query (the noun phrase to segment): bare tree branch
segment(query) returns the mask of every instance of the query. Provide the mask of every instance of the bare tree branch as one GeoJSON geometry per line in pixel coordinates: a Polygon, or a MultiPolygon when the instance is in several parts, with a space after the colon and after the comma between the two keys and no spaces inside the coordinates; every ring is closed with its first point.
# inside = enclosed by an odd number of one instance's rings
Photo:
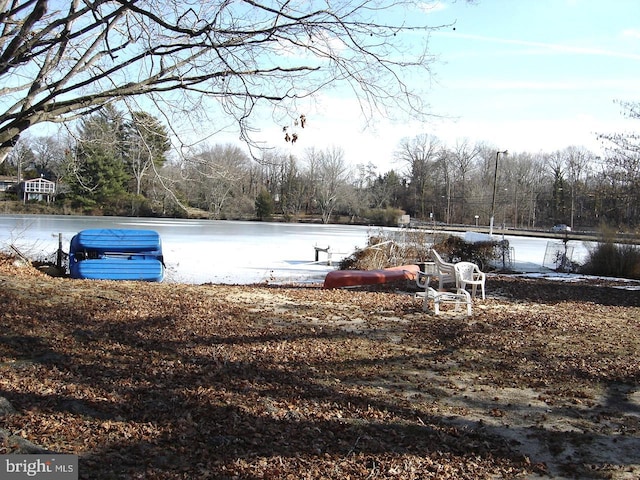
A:
{"type": "Polygon", "coordinates": [[[24,130],[43,122],[60,122],[91,112],[105,104],[127,98],[154,95],[151,106],[163,99],[166,109],[186,110],[185,105],[200,104],[199,96],[212,99],[237,122],[242,137],[250,141],[251,127],[249,121],[257,105],[263,103],[286,107],[281,103],[310,96],[331,84],[343,83],[349,86],[360,101],[363,112],[369,115],[398,105],[419,115],[425,113],[419,96],[404,81],[410,70],[420,70],[428,75],[431,61],[424,48],[416,50],[417,41],[404,50],[399,34],[413,33],[426,44],[431,27],[386,24],[393,14],[412,8],[412,2],[402,0],[292,2],[288,0],[203,0],[188,2],[177,0],[72,0],[69,6],[44,0],[0,1],[0,85],[0,164],[24,130]]]}

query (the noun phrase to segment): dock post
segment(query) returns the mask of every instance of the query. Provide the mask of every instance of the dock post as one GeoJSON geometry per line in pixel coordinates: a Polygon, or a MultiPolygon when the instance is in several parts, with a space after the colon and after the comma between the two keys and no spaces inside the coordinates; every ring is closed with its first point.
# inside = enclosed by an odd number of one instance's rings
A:
{"type": "Polygon", "coordinates": [[[322,252],[327,253],[328,257],[328,264],[330,267],[331,263],[331,256],[330,245],[325,248],[316,245],[314,246],[315,254],[315,262],[318,263],[319,261],[319,253],[322,252]]]}
{"type": "Polygon", "coordinates": [[[58,247],[56,259],[56,267],[60,269],[62,268],[62,259],[63,255],[62,248],[62,233],[59,233],[58,241],[58,247]]]}

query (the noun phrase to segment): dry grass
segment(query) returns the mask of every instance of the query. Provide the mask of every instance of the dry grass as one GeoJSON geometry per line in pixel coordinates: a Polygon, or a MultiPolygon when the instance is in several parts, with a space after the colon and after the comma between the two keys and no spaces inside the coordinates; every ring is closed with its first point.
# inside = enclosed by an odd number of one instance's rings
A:
{"type": "Polygon", "coordinates": [[[404,292],[329,291],[316,288],[155,284],[79,281],[50,278],[2,260],[0,264],[0,326],[0,395],[10,403],[0,412],[0,454],[41,449],[80,455],[80,479],[266,478],[417,478],[637,478],[640,474],[640,293],[599,281],[567,283],[493,276],[488,279],[489,299],[476,301],[472,318],[450,312],[438,317],[422,312],[420,302],[404,292]]]}

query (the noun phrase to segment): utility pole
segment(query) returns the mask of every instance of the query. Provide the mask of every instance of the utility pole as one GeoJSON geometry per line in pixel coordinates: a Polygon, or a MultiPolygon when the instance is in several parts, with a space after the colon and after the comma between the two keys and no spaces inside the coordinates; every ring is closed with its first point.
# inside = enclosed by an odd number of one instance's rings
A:
{"type": "Polygon", "coordinates": [[[497,181],[498,163],[500,154],[507,155],[509,151],[505,150],[496,152],[496,157],[494,173],[493,188],[492,202],[490,222],[489,235],[493,235],[494,220],[495,212],[496,190],[497,185],[497,181]]]}

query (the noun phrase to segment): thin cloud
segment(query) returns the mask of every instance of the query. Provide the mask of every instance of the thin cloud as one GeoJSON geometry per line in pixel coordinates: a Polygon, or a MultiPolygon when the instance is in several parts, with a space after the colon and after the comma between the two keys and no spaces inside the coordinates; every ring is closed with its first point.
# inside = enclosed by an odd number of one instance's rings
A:
{"type": "MultiPolygon", "coordinates": [[[[597,48],[573,46],[569,45],[540,42],[512,39],[506,39],[479,35],[448,32],[436,32],[432,35],[442,36],[494,43],[505,45],[513,45],[538,48],[563,53],[622,58],[640,60],[640,54],[621,52],[597,48]]],[[[639,35],[640,32],[636,31],[639,35]]]]}
{"type": "Polygon", "coordinates": [[[640,39],[640,30],[636,29],[627,29],[622,32],[622,36],[636,39],[640,39]]]}
{"type": "Polygon", "coordinates": [[[441,1],[433,1],[429,2],[424,2],[419,5],[419,9],[427,13],[433,13],[442,11],[447,9],[448,5],[441,1]]]}
{"type": "Polygon", "coordinates": [[[475,78],[473,81],[466,81],[454,82],[450,84],[450,88],[479,90],[477,89],[498,90],[502,91],[509,90],[522,90],[561,91],[574,91],[581,90],[585,91],[610,89],[621,90],[635,90],[637,85],[634,81],[630,81],[623,79],[582,79],[578,81],[544,81],[540,82],[534,81],[503,81],[505,80],[494,81],[488,80],[483,82],[475,78]]]}

